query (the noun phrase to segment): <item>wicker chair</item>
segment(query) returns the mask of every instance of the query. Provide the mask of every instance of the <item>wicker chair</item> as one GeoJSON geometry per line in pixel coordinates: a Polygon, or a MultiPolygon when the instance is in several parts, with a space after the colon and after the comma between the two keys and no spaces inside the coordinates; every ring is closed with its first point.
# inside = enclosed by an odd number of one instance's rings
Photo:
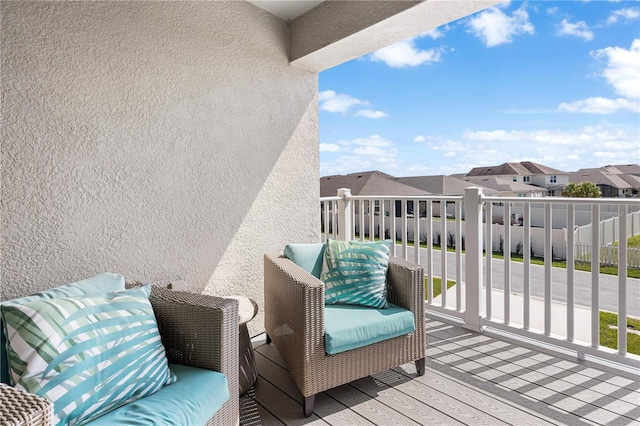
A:
{"type": "Polygon", "coordinates": [[[230,398],[207,423],[207,425],[237,425],[239,421],[239,410],[238,387],[239,380],[238,323],[238,304],[236,300],[203,295],[186,292],[179,292],[153,286],[150,301],[153,307],[162,341],[169,362],[218,371],[226,375],[229,386],[230,398]]]}
{"type": "Polygon", "coordinates": [[[425,366],[424,283],[422,267],[396,258],[391,258],[387,278],[389,289],[388,299],[392,303],[410,310],[414,313],[416,323],[415,331],[409,334],[329,356],[324,349],[324,283],[288,259],[276,254],[266,254],[264,258],[264,278],[265,326],[267,334],[267,343],[273,341],[289,369],[304,398],[304,413],[306,417],[312,415],[315,394],[369,375],[406,363],[415,361],[419,376],[424,374],[425,366]]]}

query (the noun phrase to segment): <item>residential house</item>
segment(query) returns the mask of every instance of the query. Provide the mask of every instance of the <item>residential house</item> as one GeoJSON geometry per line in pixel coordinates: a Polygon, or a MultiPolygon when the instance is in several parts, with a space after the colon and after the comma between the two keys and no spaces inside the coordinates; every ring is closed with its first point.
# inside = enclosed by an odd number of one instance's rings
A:
{"type": "Polygon", "coordinates": [[[506,177],[496,176],[471,176],[467,175],[463,180],[467,182],[489,188],[497,192],[498,196],[507,197],[542,197],[547,195],[547,190],[533,185],[514,181],[506,177]]]}
{"type": "MultiPolygon", "coordinates": [[[[339,175],[326,176],[320,178],[320,191],[321,197],[336,196],[338,189],[347,188],[351,190],[351,195],[374,196],[409,196],[432,195],[431,193],[403,183],[398,181],[394,176],[378,171],[370,171],[339,175]]],[[[387,202],[385,205],[385,215],[389,215],[391,209],[387,202]]],[[[396,216],[400,217],[401,209],[400,203],[396,207],[396,216]]],[[[375,200],[374,204],[376,212],[379,212],[379,201],[375,200]]],[[[413,213],[413,204],[411,201],[407,208],[410,213],[413,213]]],[[[360,207],[357,203],[355,207],[355,212],[358,213],[360,207]]]]}
{"type": "Polygon", "coordinates": [[[494,176],[509,179],[513,182],[536,186],[545,189],[548,196],[560,196],[563,188],[569,181],[569,173],[528,161],[513,163],[504,163],[498,166],[482,167],[473,168],[465,177],[494,176]]]}
{"type": "Polygon", "coordinates": [[[584,168],[570,174],[569,178],[571,183],[592,182],[600,189],[601,197],[607,198],[630,197],[638,196],[640,192],[640,175],[637,175],[623,172],[615,166],[607,166],[600,168],[584,168]]]}

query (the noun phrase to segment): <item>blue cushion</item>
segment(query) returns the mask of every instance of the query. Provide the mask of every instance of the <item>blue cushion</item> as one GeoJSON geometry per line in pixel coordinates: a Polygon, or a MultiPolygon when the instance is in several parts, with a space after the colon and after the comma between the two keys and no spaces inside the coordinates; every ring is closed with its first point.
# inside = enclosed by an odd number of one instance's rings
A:
{"type": "Polygon", "coordinates": [[[325,243],[313,243],[311,244],[290,244],[285,246],[284,251],[284,256],[317,278],[320,278],[323,262],[323,256],[325,248],[325,243]]]}
{"type": "Polygon", "coordinates": [[[89,295],[67,298],[45,299],[19,304],[8,304],[0,306],[7,332],[7,349],[12,380],[24,390],[46,398],[54,403],[54,414],[62,424],[83,424],[129,402],[152,394],[166,385],[175,382],[176,378],[168,367],[153,309],[148,299],[151,290],[150,285],[98,295],[89,295]]]}
{"type": "MultiPolygon", "coordinates": [[[[111,273],[104,273],[99,275],[83,280],[43,291],[33,295],[1,302],[0,305],[17,304],[22,304],[38,300],[62,298],[108,293],[125,289],[125,281],[122,275],[111,273]]],[[[6,348],[5,328],[0,314],[0,382],[10,384],[6,348]]]]}
{"type": "Polygon", "coordinates": [[[92,421],[90,426],[135,425],[204,425],[222,406],[230,397],[227,380],[224,374],[208,370],[176,364],[169,364],[170,369],[178,376],[178,382],[164,387],[154,394],[128,404],[92,421]]]}
{"type": "Polygon", "coordinates": [[[389,308],[382,309],[351,305],[325,305],[325,351],[329,354],[334,354],[361,347],[395,337],[401,336],[415,331],[414,313],[391,303],[389,308]]]}

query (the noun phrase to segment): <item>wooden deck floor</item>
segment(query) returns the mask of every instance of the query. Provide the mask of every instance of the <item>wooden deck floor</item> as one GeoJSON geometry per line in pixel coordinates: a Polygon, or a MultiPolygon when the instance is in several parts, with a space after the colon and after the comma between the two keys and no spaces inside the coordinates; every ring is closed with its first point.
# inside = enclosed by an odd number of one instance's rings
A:
{"type": "Polygon", "coordinates": [[[241,425],[327,425],[463,425],[542,425],[555,424],[578,425],[594,424],[605,425],[640,425],[640,378],[554,356],[433,320],[427,319],[427,367],[425,376],[418,377],[413,364],[407,364],[330,390],[316,396],[315,412],[311,418],[303,418],[301,405],[302,397],[273,344],[267,346],[263,340],[255,343],[256,364],[260,375],[257,383],[240,401],[241,425]]]}

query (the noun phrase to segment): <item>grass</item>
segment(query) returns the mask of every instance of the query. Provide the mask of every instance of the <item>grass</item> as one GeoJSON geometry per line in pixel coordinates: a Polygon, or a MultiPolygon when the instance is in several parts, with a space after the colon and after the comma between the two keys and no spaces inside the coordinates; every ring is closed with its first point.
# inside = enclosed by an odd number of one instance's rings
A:
{"type": "MultiPolygon", "coordinates": [[[[442,282],[440,277],[433,277],[433,299],[441,294],[442,284],[442,282]]],[[[428,278],[425,277],[424,283],[425,287],[425,300],[427,299],[428,295],[428,278]]],[[[456,282],[451,280],[447,280],[447,289],[451,288],[452,287],[456,284],[456,282]]]]}
{"type": "MultiPolygon", "coordinates": [[[[617,350],[617,339],[618,329],[611,327],[613,326],[617,327],[618,321],[618,315],[614,313],[600,311],[600,345],[617,350]]],[[[627,352],[633,354],[640,355],[640,335],[633,333],[627,332],[627,352]]],[[[640,319],[627,318],[627,328],[633,330],[640,331],[640,319]]]]}

